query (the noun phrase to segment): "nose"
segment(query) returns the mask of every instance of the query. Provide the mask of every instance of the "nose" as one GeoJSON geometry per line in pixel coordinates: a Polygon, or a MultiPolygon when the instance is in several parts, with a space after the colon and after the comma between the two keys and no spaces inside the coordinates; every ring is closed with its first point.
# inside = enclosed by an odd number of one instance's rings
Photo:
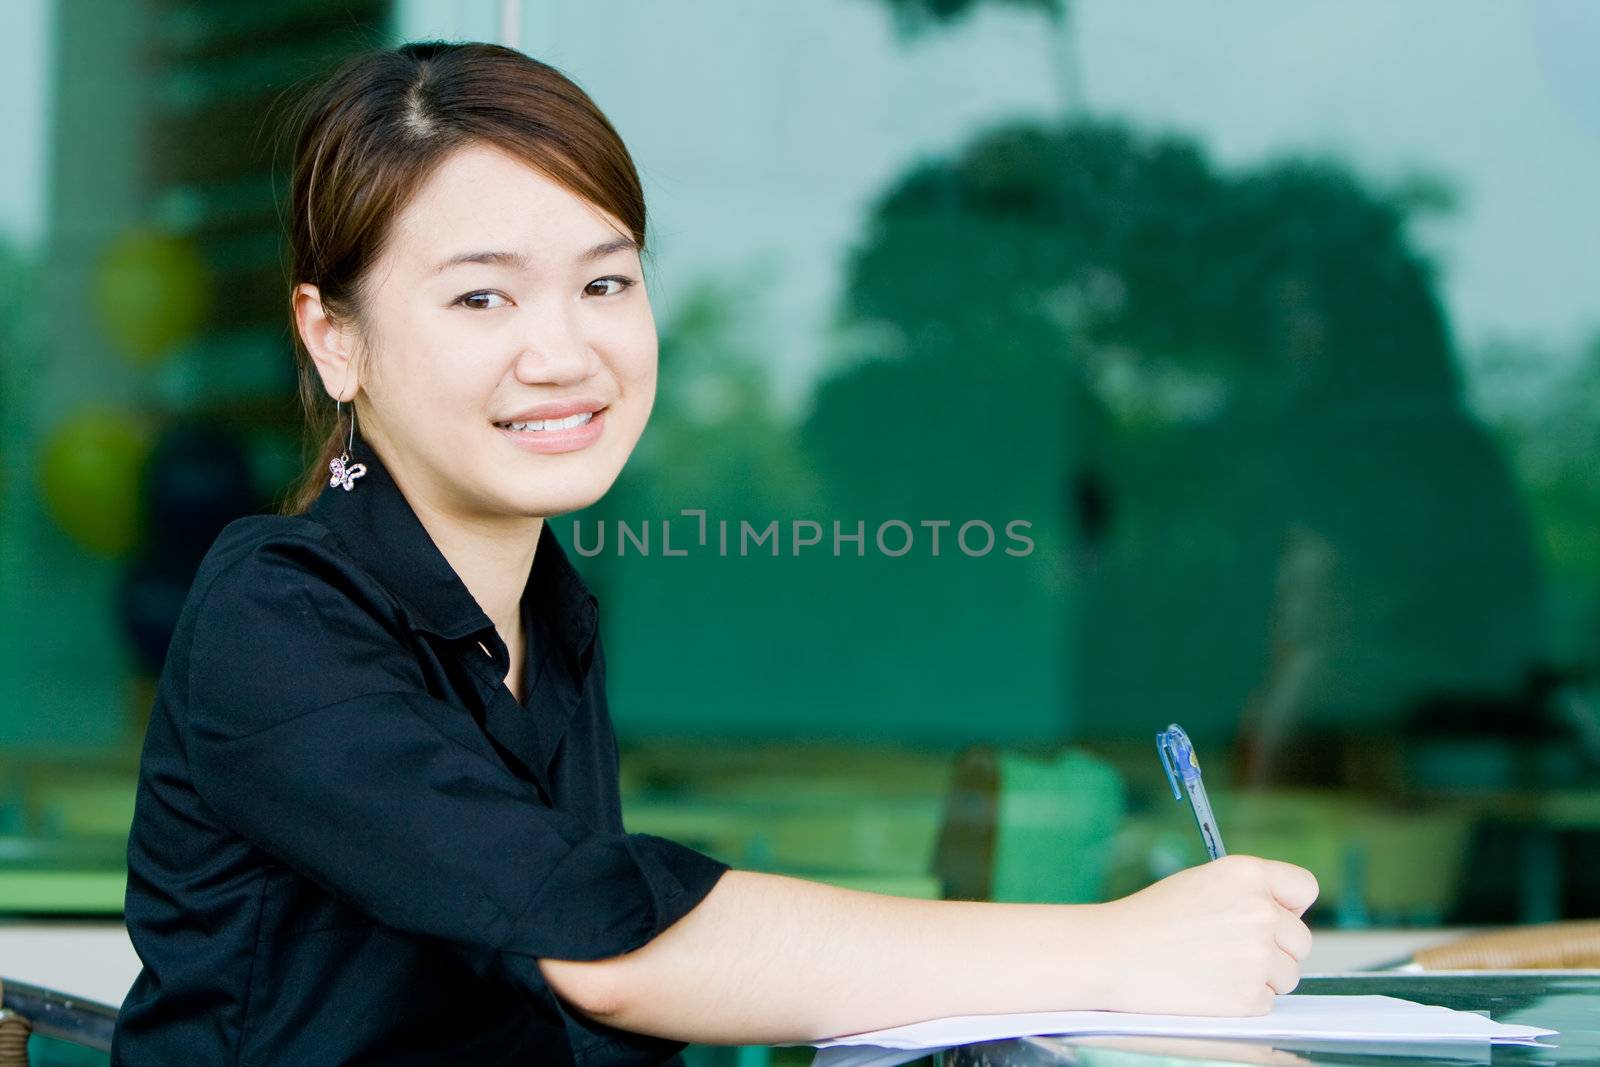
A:
{"type": "Polygon", "coordinates": [[[530,331],[516,357],[514,371],[519,382],[532,385],[552,383],[569,384],[585,381],[597,373],[600,362],[596,348],[581,327],[581,317],[567,312],[554,312],[540,318],[539,328],[530,331]]]}

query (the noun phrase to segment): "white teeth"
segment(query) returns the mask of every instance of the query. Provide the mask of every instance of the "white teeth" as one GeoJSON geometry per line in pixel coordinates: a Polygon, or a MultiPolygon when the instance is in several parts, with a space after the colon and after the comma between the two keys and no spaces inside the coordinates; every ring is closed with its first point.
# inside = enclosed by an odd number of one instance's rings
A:
{"type": "Polygon", "coordinates": [[[562,419],[553,419],[528,422],[506,423],[500,424],[507,428],[516,431],[539,432],[537,431],[571,428],[584,424],[591,420],[593,413],[589,412],[584,412],[562,419]]]}

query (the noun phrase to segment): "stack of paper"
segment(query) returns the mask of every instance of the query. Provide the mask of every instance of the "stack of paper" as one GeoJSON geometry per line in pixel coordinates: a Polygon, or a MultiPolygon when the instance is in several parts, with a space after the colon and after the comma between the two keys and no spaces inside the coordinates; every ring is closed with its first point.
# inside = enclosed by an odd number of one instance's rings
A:
{"type": "Polygon", "coordinates": [[[1487,1016],[1378,995],[1292,995],[1278,996],[1271,1012],[1263,1016],[1234,1018],[1158,1015],[1095,1011],[1071,1011],[950,1017],[814,1042],[819,1050],[812,1067],[889,1067],[937,1050],[975,1042],[1034,1035],[1115,1035],[1202,1038],[1376,1042],[1492,1042],[1498,1044],[1537,1044],[1537,1039],[1557,1032],[1552,1030],[1492,1022],[1487,1016]]]}

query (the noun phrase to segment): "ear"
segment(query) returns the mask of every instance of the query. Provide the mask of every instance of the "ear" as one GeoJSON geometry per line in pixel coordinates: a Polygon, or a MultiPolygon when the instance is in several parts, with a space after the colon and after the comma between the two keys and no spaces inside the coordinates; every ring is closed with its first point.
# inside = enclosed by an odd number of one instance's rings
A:
{"type": "Polygon", "coordinates": [[[339,401],[351,402],[359,389],[359,372],[352,360],[357,348],[353,327],[335,322],[323,305],[318,287],[307,282],[296,286],[292,295],[294,317],[297,330],[313,361],[329,396],[339,401]]]}

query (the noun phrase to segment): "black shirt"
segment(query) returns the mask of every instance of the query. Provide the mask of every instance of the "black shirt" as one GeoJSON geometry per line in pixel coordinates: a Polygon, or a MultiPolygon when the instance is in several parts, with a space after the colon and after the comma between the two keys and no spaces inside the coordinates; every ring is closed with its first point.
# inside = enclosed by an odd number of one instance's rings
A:
{"type": "Polygon", "coordinates": [[[545,522],[520,607],[528,643],[525,707],[507,689],[508,648],[370,448],[358,441],[354,457],[368,468],[351,490],[326,487],[305,516],[252,516],[228,525],[200,565],[164,665],[145,741],[128,853],[126,926],[144,966],[121,1007],[110,1058],[116,1067],[202,1065],[649,1064],[675,1061],[683,1043],[623,1032],[590,1020],[558,1000],[537,967],[539,957],[598,960],[644,945],[701,901],[728,866],[664,838],[624,832],[596,601],[545,522]]]}

